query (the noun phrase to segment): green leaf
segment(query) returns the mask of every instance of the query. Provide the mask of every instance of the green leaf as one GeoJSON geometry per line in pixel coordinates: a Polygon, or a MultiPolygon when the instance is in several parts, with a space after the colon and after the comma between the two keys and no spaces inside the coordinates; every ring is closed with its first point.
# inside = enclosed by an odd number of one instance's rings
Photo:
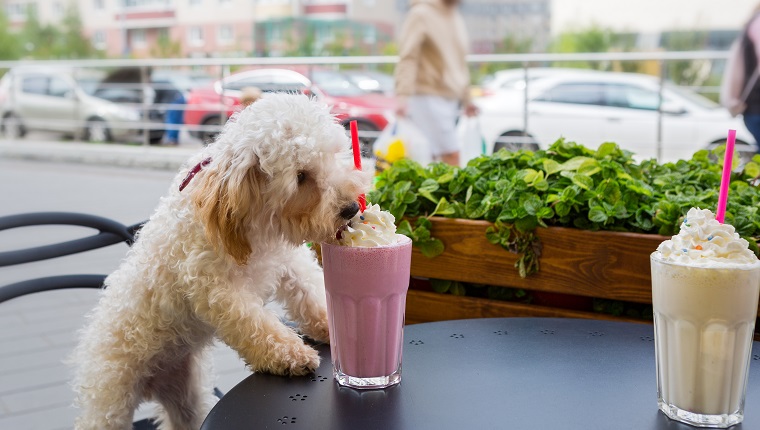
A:
{"type": "Polygon", "coordinates": [[[433,212],[433,214],[442,216],[454,214],[454,208],[451,207],[446,199],[442,197],[438,202],[437,206],[433,212]]]}
{"type": "Polygon", "coordinates": [[[593,179],[587,176],[580,174],[574,174],[571,179],[573,183],[583,189],[588,190],[592,188],[594,184],[593,179]]]}
{"type": "Polygon", "coordinates": [[[435,279],[430,279],[431,288],[436,292],[442,294],[448,292],[453,282],[453,281],[449,280],[435,279]]]}
{"type": "Polygon", "coordinates": [[[441,254],[444,250],[444,246],[441,240],[437,239],[432,239],[420,244],[420,250],[423,255],[429,258],[432,258],[441,254]]]}
{"type": "Polygon", "coordinates": [[[560,164],[556,161],[552,159],[543,159],[543,168],[546,173],[547,176],[551,175],[560,171],[562,169],[561,168],[560,164]]]}
{"type": "Polygon", "coordinates": [[[752,178],[757,178],[760,174],[760,166],[757,162],[751,161],[744,166],[744,174],[752,178]]]}
{"type": "Polygon", "coordinates": [[[453,180],[455,176],[453,172],[449,172],[442,175],[436,180],[438,184],[444,184],[449,182],[453,180]]]}
{"type": "Polygon", "coordinates": [[[411,238],[413,236],[412,233],[412,228],[408,220],[404,219],[399,224],[396,231],[397,233],[402,234],[406,236],[411,238]]]}
{"type": "Polygon", "coordinates": [[[453,282],[450,288],[450,291],[452,295],[459,296],[465,296],[466,294],[466,290],[464,286],[461,282],[453,282]]]}
{"type": "Polygon", "coordinates": [[[563,171],[575,171],[579,169],[581,165],[582,165],[589,160],[596,161],[588,157],[582,156],[576,156],[565,162],[559,167],[563,171]]]}
{"type": "Polygon", "coordinates": [[[596,152],[596,158],[603,158],[612,155],[619,151],[619,148],[617,144],[610,142],[605,142],[599,146],[596,152]]]}
{"type": "Polygon", "coordinates": [[[601,171],[601,168],[598,161],[593,159],[587,159],[578,167],[577,172],[580,175],[591,176],[601,171]]]}
{"type": "Polygon", "coordinates": [[[499,244],[501,241],[501,237],[499,232],[493,226],[489,226],[486,230],[486,237],[490,244],[499,244]]]}
{"type": "Polygon", "coordinates": [[[608,217],[604,209],[600,206],[595,206],[590,209],[588,216],[589,220],[596,223],[604,223],[607,221],[608,217]]]}
{"type": "Polygon", "coordinates": [[[535,215],[542,206],[543,208],[543,202],[536,194],[532,194],[525,197],[521,198],[523,207],[528,215],[535,215]]]}

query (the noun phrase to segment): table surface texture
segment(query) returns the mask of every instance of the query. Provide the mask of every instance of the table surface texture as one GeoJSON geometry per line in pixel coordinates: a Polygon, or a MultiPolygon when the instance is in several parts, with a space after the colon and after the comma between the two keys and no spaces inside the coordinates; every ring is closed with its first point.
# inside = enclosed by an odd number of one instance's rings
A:
{"type": "MultiPolygon", "coordinates": [[[[251,375],[226,394],[207,417],[202,429],[323,429],[338,430],[445,429],[636,430],[660,429],[685,430],[691,427],[667,419],[657,408],[653,329],[652,325],[591,320],[533,318],[499,318],[426,323],[405,327],[402,380],[399,385],[383,390],[360,391],[338,386],[332,376],[329,345],[318,345],[322,361],[315,374],[302,377],[284,377],[265,374],[251,375]]],[[[754,342],[744,422],[732,429],[760,429],[760,344],[754,342]]]]}

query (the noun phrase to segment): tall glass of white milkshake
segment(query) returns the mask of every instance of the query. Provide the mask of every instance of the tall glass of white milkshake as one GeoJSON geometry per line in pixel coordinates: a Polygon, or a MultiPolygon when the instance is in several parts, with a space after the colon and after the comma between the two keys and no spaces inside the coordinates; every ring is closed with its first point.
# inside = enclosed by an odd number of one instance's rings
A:
{"type": "Polygon", "coordinates": [[[718,222],[710,211],[691,208],[682,224],[679,234],[661,244],[651,257],[658,401],[659,407],[669,418],[695,426],[725,428],[743,421],[745,395],[753,335],[760,293],[760,261],[748,247],[747,241],[739,237],[732,226],[718,222]]]}

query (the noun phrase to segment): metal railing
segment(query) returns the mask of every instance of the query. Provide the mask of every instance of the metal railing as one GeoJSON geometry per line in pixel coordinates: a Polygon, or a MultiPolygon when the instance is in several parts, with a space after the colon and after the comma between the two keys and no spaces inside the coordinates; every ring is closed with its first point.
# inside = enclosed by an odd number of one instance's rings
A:
{"type": "MultiPolygon", "coordinates": [[[[231,75],[234,69],[265,67],[301,68],[309,71],[315,68],[340,68],[345,67],[371,69],[386,65],[394,65],[398,60],[397,56],[359,56],[353,57],[205,58],[162,59],[119,59],[55,61],[0,61],[0,70],[27,67],[50,70],[56,68],[107,70],[129,67],[139,68],[142,82],[130,84],[114,83],[107,85],[123,89],[138,89],[144,94],[151,90],[148,76],[151,69],[194,70],[203,70],[215,79],[222,80],[231,75]]],[[[141,142],[146,145],[150,143],[152,130],[186,130],[194,134],[219,132],[232,108],[225,100],[225,94],[218,94],[219,102],[192,106],[167,103],[151,103],[146,96],[138,103],[122,103],[122,107],[141,111],[140,119],[109,124],[112,129],[127,129],[139,131],[142,136],[141,142]],[[181,110],[186,112],[194,109],[218,112],[219,123],[214,125],[192,124],[170,124],[148,120],[153,112],[165,112],[169,110],[181,110]]],[[[660,86],[664,83],[667,66],[670,62],[698,60],[723,61],[728,57],[727,51],[690,51],[682,52],[575,53],[571,54],[505,54],[471,55],[466,58],[472,67],[487,64],[502,64],[507,68],[522,67],[526,74],[531,67],[544,67],[559,63],[590,62],[638,62],[642,61],[657,62],[660,73],[660,86]]],[[[662,111],[658,110],[657,140],[658,156],[662,154],[662,111]]],[[[523,130],[527,130],[530,121],[527,95],[523,107],[523,130]]],[[[0,105],[3,117],[10,112],[7,100],[3,101],[2,88],[0,88],[0,105]]],[[[370,143],[379,132],[363,131],[360,136],[370,143]]],[[[39,118],[43,126],[55,125],[57,121],[46,118],[39,118]]],[[[503,139],[525,143],[523,136],[511,136],[503,139]]],[[[74,126],[82,130],[87,126],[87,122],[80,119],[74,126]]],[[[715,87],[701,88],[697,90],[715,91],[715,87]]],[[[530,83],[526,79],[525,92],[526,96],[530,83]]],[[[153,83],[153,91],[159,88],[153,83]]]]}

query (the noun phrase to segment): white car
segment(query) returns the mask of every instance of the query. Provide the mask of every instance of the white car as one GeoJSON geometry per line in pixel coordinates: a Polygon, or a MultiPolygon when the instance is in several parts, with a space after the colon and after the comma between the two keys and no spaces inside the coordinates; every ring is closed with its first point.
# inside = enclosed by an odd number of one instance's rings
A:
{"type": "Polygon", "coordinates": [[[749,155],[756,151],[755,143],[740,117],[732,118],[725,108],[694,92],[666,82],[662,90],[661,116],[658,112],[660,105],[660,79],[650,75],[569,69],[529,69],[526,100],[526,85],[522,68],[499,73],[485,88],[483,96],[474,101],[481,110],[480,124],[489,154],[504,148],[509,150],[546,148],[561,137],[594,149],[604,142],[613,142],[634,153],[637,159],[658,158],[660,162],[691,158],[695,151],[724,143],[729,129],[737,130],[737,151],[749,155]],[[661,120],[661,146],[658,150],[658,129],[661,120]]]}
{"type": "Polygon", "coordinates": [[[128,140],[138,135],[140,129],[141,115],[137,109],[124,106],[87,94],[86,87],[76,79],[78,73],[70,69],[28,68],[16,68],[6,73],[0,81],[0,126],[5,137],[11,139],[23,137],[27,131],[38,130],[52,131],[77,136],[89,141],[128,140]]]}

